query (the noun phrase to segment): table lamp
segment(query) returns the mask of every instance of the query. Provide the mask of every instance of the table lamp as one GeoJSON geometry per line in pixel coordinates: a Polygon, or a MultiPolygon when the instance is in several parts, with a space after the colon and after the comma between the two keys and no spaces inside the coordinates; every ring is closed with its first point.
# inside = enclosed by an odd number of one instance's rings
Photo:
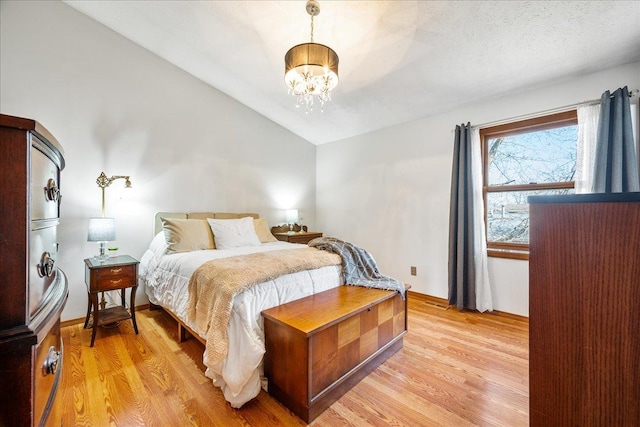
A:
{"type": "Polygon", "coordinates": [[[110,218],[102,217],[100,218],[89,218],[89,228],[87,241],[99,243],[99,255],[94,256],[94,259],[101,261],[105,261],[109,257],[105,250],[105,246],[106,242],[116,240],[115,218],[110,218]]]}
{"type": "Polygon", "coordinates": [[[293,226],[298,220],[299,214],[297,209],[287,209],[285,213],[286,222],[289,223],[289,231],[293,231],[293,226]]]}

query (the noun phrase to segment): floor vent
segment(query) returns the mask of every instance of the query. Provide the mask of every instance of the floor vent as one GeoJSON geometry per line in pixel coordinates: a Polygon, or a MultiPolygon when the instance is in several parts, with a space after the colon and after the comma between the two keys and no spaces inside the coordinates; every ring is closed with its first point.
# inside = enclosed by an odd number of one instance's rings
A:
{"type": "Polygon", "coordinates": [[[435,302],[430,301],[426,301],[425,304],[442,310],[447,310],[449,309],[449,305],[447,305],[435,302]]]}

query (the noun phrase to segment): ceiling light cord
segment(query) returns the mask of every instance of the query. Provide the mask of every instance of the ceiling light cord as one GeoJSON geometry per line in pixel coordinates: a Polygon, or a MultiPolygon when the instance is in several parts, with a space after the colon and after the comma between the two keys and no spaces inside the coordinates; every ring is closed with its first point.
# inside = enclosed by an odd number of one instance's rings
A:
{"type": "Polygon", "coordinates": [[[311,26],[310,37],[310,42],[313,43],[314,41],[314,15],[311,15],[311,23],[310,28],[311,26]]]}
{"type": "Polygon", "coordinates": [[[311,18],[311,22],[310,26],[311,30],[310,32],[311,36],[311,43],[315,42],[314,41],[314,17],[318,15],[319,15],[320,11],[319,2],[318,4],[316,0],[311,0],[307,2],[306,6],[306,10],[308,14],[309,14],[311,18]]]}

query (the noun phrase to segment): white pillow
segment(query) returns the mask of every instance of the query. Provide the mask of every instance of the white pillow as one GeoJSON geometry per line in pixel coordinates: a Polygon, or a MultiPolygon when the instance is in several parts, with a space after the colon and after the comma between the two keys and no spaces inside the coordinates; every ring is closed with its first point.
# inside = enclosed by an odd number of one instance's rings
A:
{"type": "Polygon", "coordinates": [[[167,246],[168,246],[166,242],[164,230],[163,230],[156,234],[149,246],[149,250],[153,253],[155,258],[157,258],[166,253],[167,246]]]}
{"type": "Polygon", "coordinates": [[[215,245],[217,249],[225,249],[246,246],[259,246],[261,243],[255,231],[254,225],[252,216],[238,219],[214,219],[208,218],[207,220],[210,226],[214,236],[215,245]]]}

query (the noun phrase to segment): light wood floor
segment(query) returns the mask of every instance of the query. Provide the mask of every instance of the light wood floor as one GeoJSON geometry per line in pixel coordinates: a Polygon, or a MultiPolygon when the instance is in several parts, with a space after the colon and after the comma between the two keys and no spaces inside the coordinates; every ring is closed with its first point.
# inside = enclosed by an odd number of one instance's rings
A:
{"type": "MultiPolygon", "coordinates": [[[[528,426],[528,325],[525,321],[488,314],[466,313],[434,307],[416,298],[409,298],[409,331],[404,340],[404,347],[336,402],[310,425],[317,426],[528,426]]],[[[232,409],[225,401],[220,391],[205,377],[202,361],[202,344],[193,339],[181,344],[176,343],[176,322],[163,311],[142,310],[136,313],[140,334],[136,336],[129,321],[116,328],[99,330],[94,349],[89,347],[91,330],[84,330],[81,324],[64,327],[62,331],[65,349],[63,382],[58,395],[58,409],[49,419],[48,426],[296,426],[305,424],[265,392],[239,410],[232,409]]]]}

